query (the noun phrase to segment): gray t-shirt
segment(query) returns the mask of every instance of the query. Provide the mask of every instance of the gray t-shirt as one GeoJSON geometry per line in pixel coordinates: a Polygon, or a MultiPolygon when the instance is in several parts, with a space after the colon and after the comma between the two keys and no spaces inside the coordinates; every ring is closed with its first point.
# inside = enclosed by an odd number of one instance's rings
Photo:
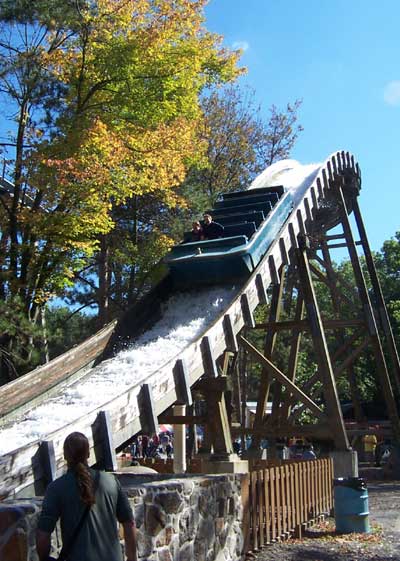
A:
{"type": "MultiPolygon", "coordinates": [[[[117,520],[121,523],[133,520],[133,514],[127,496],[122,490],[118,480],[110,473],[100,472],[96,492],[96,503],[92,506],[76,539],[68,557],[68,561],[122,561],[122,553],[118,535],[117,520]]],[[[86,507],[79,497],[79,490],[75,474],[71,469],[66,474],[57,479],[48,486],[38,524],[40,530],[50,533],[54,530],[58,519],[61,519],[61,525],[62,539],[64,544],[68,542],[86,507]]],[[[94,479],[96,471],[90,470],[94,479]]]]}

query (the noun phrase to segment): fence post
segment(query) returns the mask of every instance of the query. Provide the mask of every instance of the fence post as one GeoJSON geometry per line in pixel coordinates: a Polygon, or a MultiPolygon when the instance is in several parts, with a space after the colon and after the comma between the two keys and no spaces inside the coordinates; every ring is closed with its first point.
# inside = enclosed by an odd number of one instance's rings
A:
{"type": "Polygon", "coordinates": [[[270,471],[270,479],[271,501],[271,542],[275,542],[277,538],[277,522],[276,505],[275,496],[276,498],[275,477],[275,467],[271,467],[269,471],[270,471]]]}
{"type": "Polygon", "coordinates": [[[302,514],[303,510],[302,499],[302,483],[300,465],[296,462],[293,467],[294,467],[295,483],[295,510],[296,516],[295,531],[295,535],[298,539],[302,537],[302,514]]]}
{"type": "Polygon", "coordinates": [[[264,493],[265,515],[266,537],[266,543],[269,544],[271,543],[271,519],[270,488],[270,469],[264,469],[264,493]]]}
{"type": "Polygon", "coordinates": [[[250,511],[251,507],[250,494],[250,489],[251,473],[244,475],[242,481],[241,490],[241,494],[243,513],[243,520],[242,524],[243,532],[243,555],[246,555],[250,550],[251,535],[250,534],[250,511]]]}
{"type": "Polygon", "coordinates": [[[264,504],[263,481],[263,470],[257,470],[258,495],[258,499],[259,507],[258,513],[259,527],[259,548],[263,548],[265,544],[264,539],[265,528],[264,525],[264,504]]]}
{"type": "Polygon", "coordinates": [[[251,474],[251,515],[252,537],[252,551],[258,551],[258,544],[257,511],[257,471],[252,471],[251,474]]]}
{"type": "Polygon", "coordinates": [[[277,529],[277,538],[280,542],[282,535],[282,510],[281,503],[282,505],[281,498],[281,483],[282,479],[281,474],[281,466],[275,468],[275,473],[276,495],[276,507],[277,529]]]}

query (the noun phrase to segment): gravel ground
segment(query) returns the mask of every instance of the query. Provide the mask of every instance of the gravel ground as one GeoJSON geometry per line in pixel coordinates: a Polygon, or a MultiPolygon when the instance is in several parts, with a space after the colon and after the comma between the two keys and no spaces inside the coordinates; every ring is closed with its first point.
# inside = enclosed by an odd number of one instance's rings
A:
{"type": "Polygon", "coordinates": [[[368,483],[370,522],[372,530],[370,534],[335,535],[334,519],[328,519],[319,525],[308,530],[305,538],[301,540],[291,539],[285,542],[271,545],[251,556],[256,561],[400,561],[400,482],[373,482],[368,483]]]}

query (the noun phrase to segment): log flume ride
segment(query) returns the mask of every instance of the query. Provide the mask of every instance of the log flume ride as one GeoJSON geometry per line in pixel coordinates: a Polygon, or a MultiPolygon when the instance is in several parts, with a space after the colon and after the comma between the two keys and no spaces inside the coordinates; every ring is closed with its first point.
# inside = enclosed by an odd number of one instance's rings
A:
{"type": "Polygon", "coordinates": [[[281,216],[279,225],[255,268],[229,285],[199,289],[180,294],[172,274],[167,274],[157,286],[119,320],[112,323],[78,346],[47,364],[0,388],[0,497],[21,496],[34,482],[33,464],[42,441],[52,442],[57,468],[63,466],[62,444],[67,434],[76,430],[84,432],[91,441],[91,462],[95,459],[92,429],[99,412],[107,412],[115,449],[120,447],[143,428],[143,388],[150,394],[156,415],[160,415],[177,400],[182,400],[182,379],[190,387],[204,374],[217,376],[215,361],[225,350],[237,350],[236,336],[243,327],[258,304],[266,302],[266,289],[278,280],[278,272],[281,265],[289,262],[292,249],[298,248],[298,235],[311,235],[331,229],[339,222],[337,202],[333,194],[332,183],[339,180],[350,212],[354,198],[358,195],[361,183],[359,166],[350,152],[335,152],[324,163],[305,166],[291,160],[282,161],[267,168],[249,187],[255,194],[257,189],[281,186],[290,194],[291,204],[281,216]],[[143,363],[143,354],[138,359],[118,359],[128,346],[139,343],[144,354],[156,352],[151,348],[151,330],[162,321],[169,330],[169,354],[162,351],[159,364],[150,373],[143,363]],[[189,324],[182,326],[187,338],[175,333],[174,306],[181,306],[188,317],[189,324]],[[51,419],[59,407],[57,399],[68,394],[65,405],[72,415],[64,418],[61,426],[55,426],[51,419]],[[74,396],[84,384],[89,384],[87,392],[97,396],[95,400],[86,399],[86,406],[74,407],[74,396]],[[98,371],[107,371],[108,381],[106,386],[97,385],[98,371]],[[29,428],[29,422],[36,418],[41,430],[29,428]],[[126,372],[136,367],[137,373],[130,379],[126,372]],[[204,310],[202,321],[196,324],[197,315],[204,310]],[[47,404],[49,408],[42,418],[39,413],[47,404]],[[165,310],[168,304],[171,316],[165,310]]]}

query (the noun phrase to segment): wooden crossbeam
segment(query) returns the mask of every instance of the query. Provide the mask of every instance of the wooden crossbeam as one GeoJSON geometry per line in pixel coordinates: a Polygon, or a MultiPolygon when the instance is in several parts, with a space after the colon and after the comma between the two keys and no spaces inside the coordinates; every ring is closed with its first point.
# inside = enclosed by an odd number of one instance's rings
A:
{"type": "MultiPolygon", "coordinates": [[[[342,248],[348,248],[347,243],[338,243],[336,244],[330,244],[327,246],[329,249],[342,248]]],[[[362,244],[362,242],[360,241],[356,241],[355,244],[357,246],[361,246],[362,244]]]]}
{"type": "Polygon", "coordinates": [[[319,406],[315,403],[297,386],[284,374],[268,359],[261,354],[253,345],[242,336],[239,336],[241,342],[245,347],[271,374],[274,377],[282,384],[288,388],[299,400],[306,404],[311,411],[320,419],[324,419],[326,416],[319,406]]]}
{"type": "MultiPolygon", "coordinates": [[[[283,425],[270,427],[263,425],[257,428],[246,428],[245,433],[251,436],[257,436],[260,438],[279,438],[286,437],[289,435],[294,437],[317,438],[324,440],[332,440],[332,431],[327,423],[320,423],[322,424],[302,425],[303,426],[295,425],[283,425]]],[[[231,432],[233,436],[238,436],[244,431],[241,428],[231,427],[231,432]]]]}
{"type": "MultiPolygon", "coordinates": [[[[254,329],[261,329],[276,332],[294,329],[304,331],[310,331],[311,327],[309,322],[306,318],[298,321],[292,320],[277,322],[268,322],[256,324],[254,329]]],[[[348,319],[344,320],[340,319],[334,320],[321,320],[325,329],[335,330],[340,329],[352,328],[361,326],[366,324],[363,319],[348,319]]]]}
{"type": "Polygon", "coordinates": [[[203,416],[186,415],[182,416],[176,416],[167,414],[163,414],[158,417],[158,424],[165,424],[178,425],[182,424],[193,425],[197,424],[201,425],[205,425],[208,421],[207,417],[203,416]]]}
{"type": "Polygon", "coordinates": [[[353,350],[339,366],[334,369],[334,373],[336,380],[340,376],[343,371],[350,367],[359,356],[363,350],[367,347],[370,342],[370,337],[365,337],[361,343],[353,350]]]}

